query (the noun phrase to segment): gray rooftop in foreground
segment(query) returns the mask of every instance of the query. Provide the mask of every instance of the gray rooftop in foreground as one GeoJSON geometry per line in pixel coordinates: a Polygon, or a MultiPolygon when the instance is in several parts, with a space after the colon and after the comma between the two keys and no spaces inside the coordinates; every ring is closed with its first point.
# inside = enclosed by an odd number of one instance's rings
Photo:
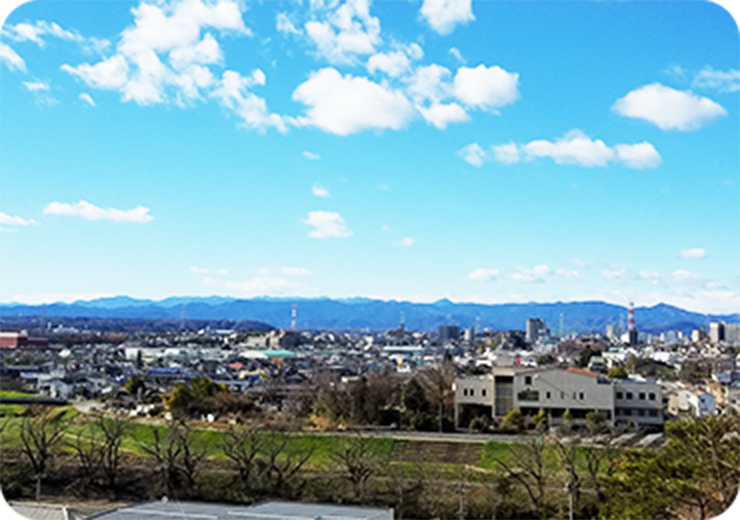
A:
{"type": "Polygon", "coordinates": [[[91,517],[97,520],[155,520],[176,519],[201,520],[393,520],[393,509],[387,509],[291,502],[270,502],[249,506],[227,504],[169,501],[154,501],[121,508],[91,517]]]}

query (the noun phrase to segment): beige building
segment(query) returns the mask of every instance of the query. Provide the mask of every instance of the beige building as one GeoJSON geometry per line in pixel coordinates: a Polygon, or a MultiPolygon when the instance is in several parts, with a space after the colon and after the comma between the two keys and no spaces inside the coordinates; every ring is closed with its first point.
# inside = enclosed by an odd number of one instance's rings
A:
{"type": "Polygon", "coordinates": [[[549,368],[494,367],[489,375],[456,379],[454,386],[455,398],[455,419],[457,427],[466,427],[472,418],[483,414],[495,419],[501,419],[513,409],[520,409],[524,415],[535,415],[541,409],[545,411],[553,422],[558,422],[567,410],[575,424],[582,424],[589,412],[599,412],[610,424],[631,422],[636,425],[658,427],[663,424],[661,385],[656,383],[627,380],[611,380],[600,374],[577,368],[549,368]]]}

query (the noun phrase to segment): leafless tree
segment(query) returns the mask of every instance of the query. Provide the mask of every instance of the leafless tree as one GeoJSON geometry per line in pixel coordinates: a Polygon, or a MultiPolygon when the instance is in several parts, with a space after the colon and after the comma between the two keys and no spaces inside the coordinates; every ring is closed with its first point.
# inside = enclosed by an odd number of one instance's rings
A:
{"type": "Polygon", "coordinates": [[[103,452],[100,441],[95,435],[95,429],[89,426],[79,431],[72,441],[67,441],[66,445],[73,450],[77,457],[81,471],[82,488],[87,489],[95,480],[102,464],[103,452]]]}
{"type": "Polygon", "coordinates": [[[438,411],[438,423],[439,431],[443,432],[443,425],[445,406],[446,402],[451,400],[454,396],[452,389],[455,377],[454,366],[448,360],[433,366],[427,366],[418,372],[416,377],[418,381],[424,389],[427,400],[432,407],[436,407],[438,411]]]}
{"type": "Polygon", "coordinates": [[[256,467],[256,460],[262,449],[264,438],[259,432],[252,428],[232,428],[225,433],[222,441],[221,448],[227,458],[233,462],[239,472],[239,476],[246,491],[248,491],[252,485],[252,480],[256,467]]]}
{"type": "Polygon", "coordinates": [[[53,416],[47,409],[38,416],[31,418],[24,418],[20,426],[20,438],[22,446],[22,451],[30,461],[36,481],[36,500],[40,500],[42,480],[46,475],[53,461],[53,450],[59,442],[69,422],[59,416],[53,416]]]}
{"type": "Polygon", "coordinates": [[[151,442],[140,443],[141,449],[154,458],[159,465],[164,485],[168,495],[172,494],[182,482],[183,476],[188,487],[192,489],[195,485],[195,477],[200,465],[205,458],[208,448],[207,444],[201,443],[187,423],[177,422],[170,425],[164,434],[155,427],[151,428],[153,438],[151,442]]]}
{"type": "Polygon", "coordinates": [[[494,458],[501,468],[524,488],[533,506],[538,512],[541,518],[546,518],[546,487],[550,478],[550,471],[546,463],[545,444],[540,437],[528,441],[509,444],[509,456],[507,462],[499,457],[494,458]]]}
{"type": "Polygon", "coordinates": [[[289,435],[281,432],[266,436],[263,448],[263,453],[266,460],[266,466],[265,473],[271,483],[273,490],[282,493],[288,490],[287,486],[314,453],[316,447],[314,443],[304,447],[289,446],[289,435]]]}
{"type": "Polygon", "coordinates": [[[381,461],[376,445],[370,437],[357,434],[351,438],[343,440],[337,447],[332,454],[332,459],[336,462],[342,465],[347,472],[347,477],[355,488],[355,493],[356,497],[360,502],[364,499],[365,485],[368,479],[377,471],[381,461]]]}
{"type": "Polygon", "coordinates": [[[102,433],[102,455],[101,466],[107,485],[109,489],[115,489],[116,481],[118,475],[121,462],[121,447],[123,440],[129,429],[129,425],[124,421],[118,418],[110,419],[100,416],[95,423],[96,428],[102,433]]]}

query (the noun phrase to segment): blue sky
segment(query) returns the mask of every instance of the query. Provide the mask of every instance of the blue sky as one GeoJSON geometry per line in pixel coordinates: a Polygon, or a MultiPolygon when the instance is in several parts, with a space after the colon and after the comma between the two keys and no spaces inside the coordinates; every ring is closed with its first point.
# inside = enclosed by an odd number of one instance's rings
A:
{"type": "Polygon", "coordinates": [[[0,302],[52,302],[121,294],[156,299],[179,295],[374,297],[384,299],[498,302],[600,300],[648,305],[664,302],[703,312],[740,311],[740,39],[732,15],[709,2],[620,2],[320,1],[189,1],[181,2],[122,2],[40,1],[20,6],[6,18],[0,42],[0,302]]]}

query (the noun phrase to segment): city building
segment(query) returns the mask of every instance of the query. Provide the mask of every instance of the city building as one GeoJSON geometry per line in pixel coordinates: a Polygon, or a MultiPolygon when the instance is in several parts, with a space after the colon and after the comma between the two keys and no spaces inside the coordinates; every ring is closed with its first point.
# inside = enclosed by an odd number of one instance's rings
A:
{"type": "Polygon", "coordinates": [[[500,420],[512,410],[518,409],[525,415],[536,415],[542,408],[551,421],[557,423],[567,411],[575,424],[584,424],[588,412],[597,412],[611,424],[628,423],[649,428],[659,428],[663,423],[661,385],[653,382],[629,380],[611,380],[599,374],[584,369],[547,367],[540,368],[494,367],[489,375],[456,379],[454,384],[455,400],[455,419],[457,427],[466,427],[472,418],[483,415],[500,420]]]}
{"type": "Polygon", "coordinates": [[[531,318],[526,321],[526,333],[525,338],[528,343],[535,343],[549,336],[549,331],[544,320],[537,318],[531,318]]]}
{"type": "Polygon", "coordinates": [[[440,341],[444,342],[449,341],[457,341],[460,336],[460,327],[456,325],[440,325],[438,329],[440,341]]]}
{"type": "Polygon", "coordinates": [[[709,328],[709,334],[710,342],[715,345],[723,341],[725,337],[725,324],[722,322],[711,322],[709,328]]]}
{"type": "Polygon", "coordinates": [[[724,342],[732,346],[740,346],[740,323],[736,323],[732,324],[726,323],[724,326],[724,342]]]}

